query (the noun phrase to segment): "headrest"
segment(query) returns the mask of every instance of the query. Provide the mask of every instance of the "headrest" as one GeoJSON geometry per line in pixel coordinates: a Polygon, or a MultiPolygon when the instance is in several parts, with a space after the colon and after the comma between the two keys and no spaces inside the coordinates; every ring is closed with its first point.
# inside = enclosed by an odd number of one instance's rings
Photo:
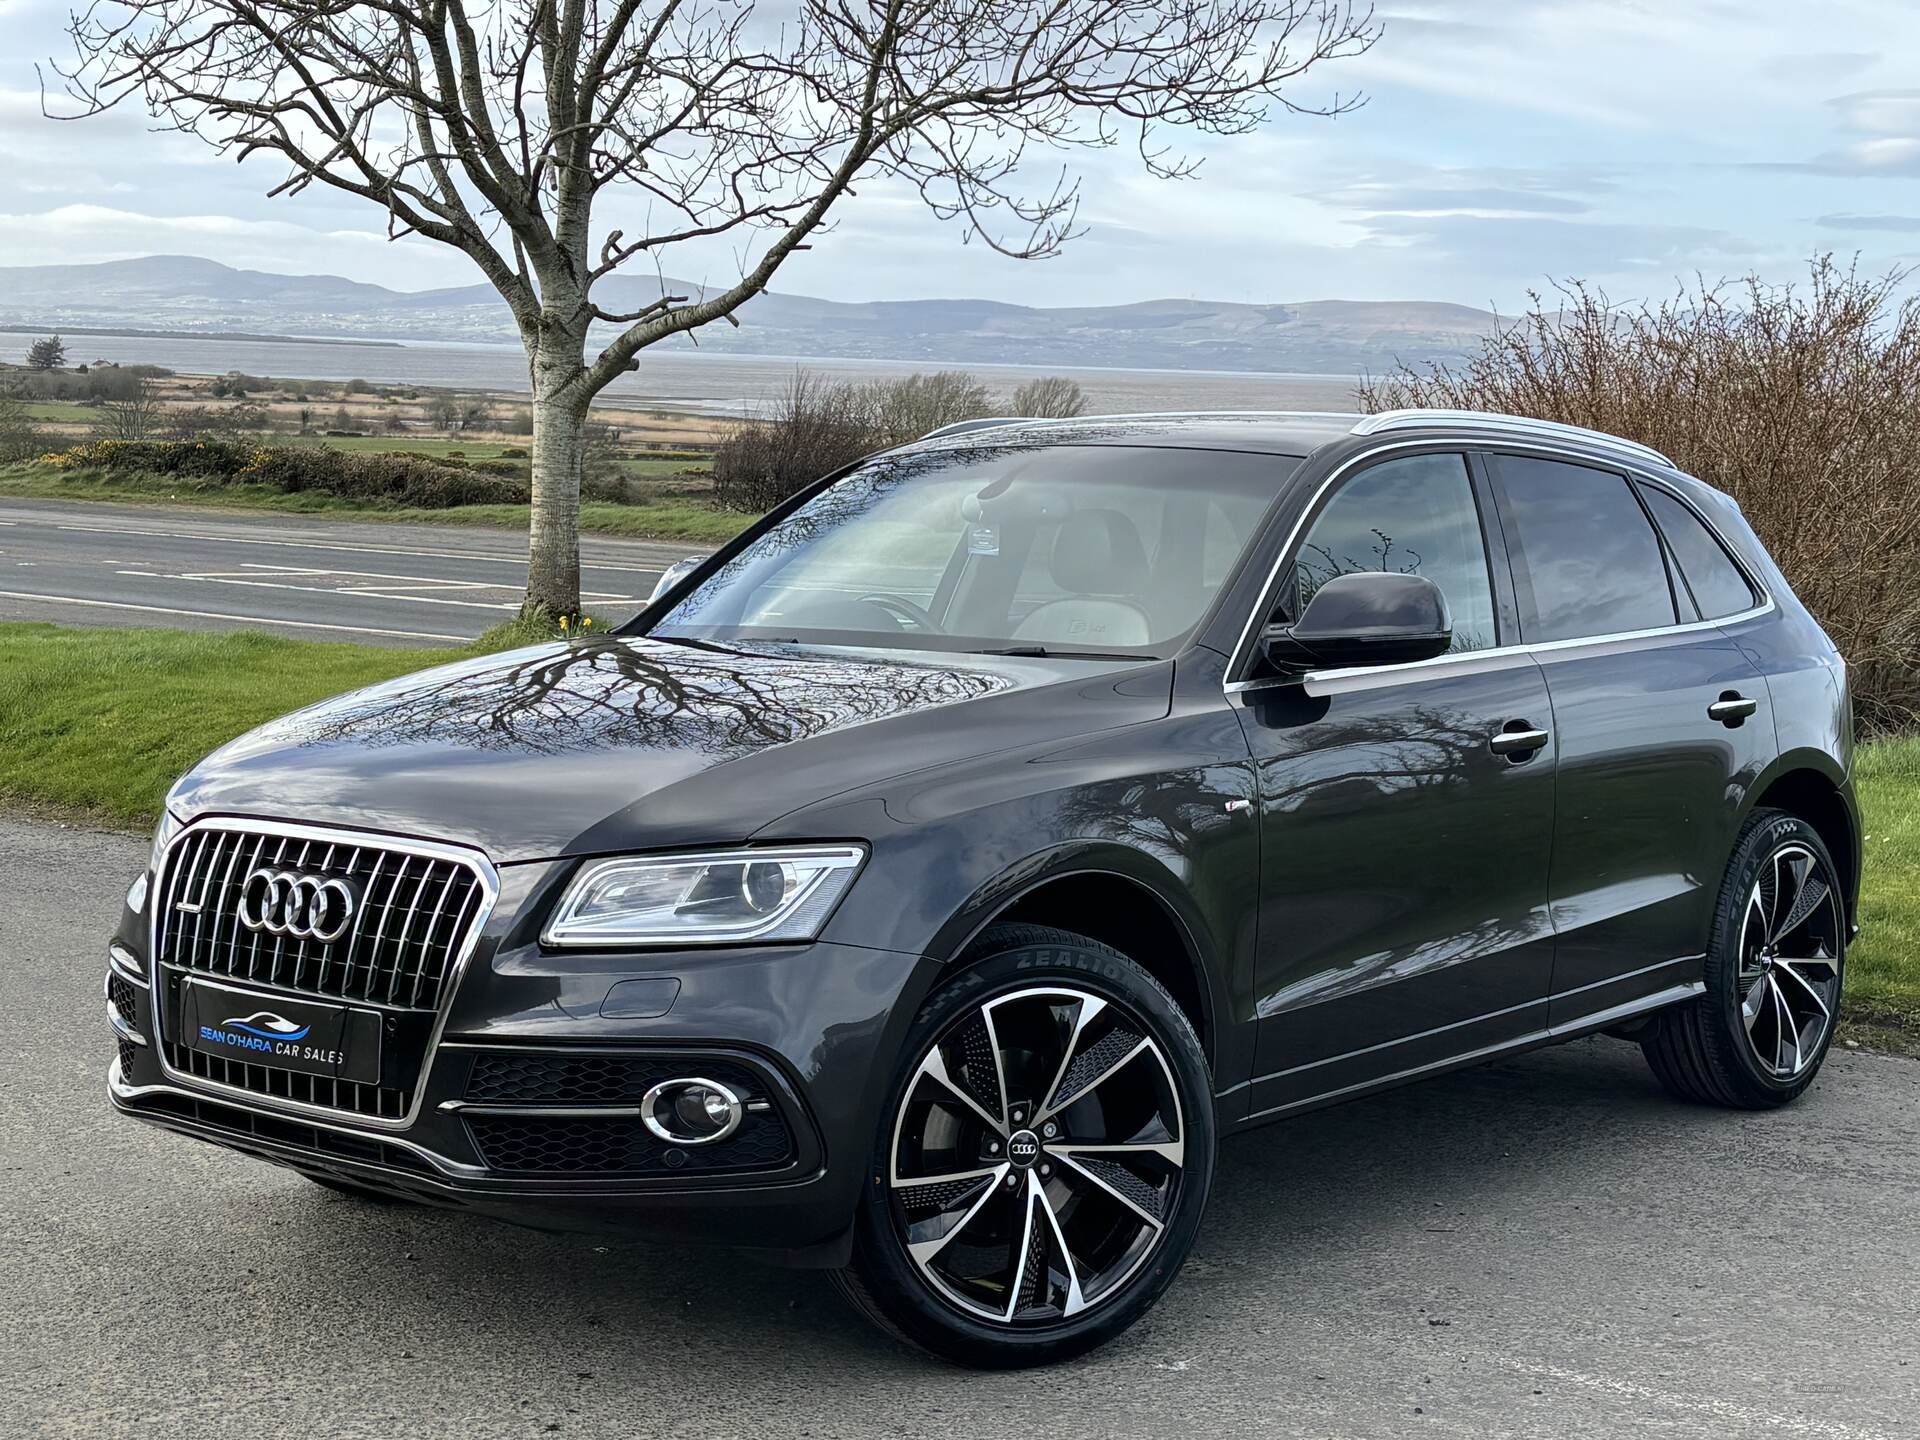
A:
{"type": "Polygon", "coordinates": [[[1073,512],[1061,522],[1052,549],[1050,567],[1053,582],[1067,592],[1083,595],[1134,594],[1144,583],[1147,558],[1137,527],[1125,513],[1111,509],[1090,509],[1073,512]]]}

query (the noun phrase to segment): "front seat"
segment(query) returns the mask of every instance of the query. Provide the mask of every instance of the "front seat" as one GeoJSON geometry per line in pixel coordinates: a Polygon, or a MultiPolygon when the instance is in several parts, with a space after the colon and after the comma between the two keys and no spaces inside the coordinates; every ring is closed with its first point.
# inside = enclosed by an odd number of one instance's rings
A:
{"type": "Polygon", "coordinates": [[[1049,560],[1052,582],[1069,597],[1044,603],[1027,615],[1012,633],[1015,640],[1099,648],[1146,646],[1153,636],[1148,614],[1130,595],[1147,580],[1147,556],[1136,525],[1125,513],[1111,509],[1089,509],[1071,513],[1059,524],[1049,560]]]}

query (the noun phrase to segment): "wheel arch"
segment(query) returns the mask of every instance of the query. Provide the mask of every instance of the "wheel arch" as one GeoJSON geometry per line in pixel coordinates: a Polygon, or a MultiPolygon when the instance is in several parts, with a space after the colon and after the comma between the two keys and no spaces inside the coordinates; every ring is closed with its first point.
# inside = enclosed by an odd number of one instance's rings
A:
{"type": "Polygon", "coordinates": [[[1217,1066],[1224,1006],[1218,990],[1220,965],[1203,916],[1187,890],[1159,859],[1128,847],[1109,845],[1066,845],[1031,857],[978,888],[940,932],[929,952],[946,963],[959,959],[990,924],[1025,921],[1070,930],[1110,946],[1144,968],[1167,989],[1191,1021],[1210,1064],[1217,1066]]]}
{"type": "Polygon", "coordinates": [[[1784,755],[1751,787],[1748,813],[1761,808],[1778,809],[1806,821],[1817,831],[1840,871],[1844,888],[1849,932],[1857,929],[1857,908],[1861,871],[1861,837],[1857,811],[1851,796],[1851,782],[1833,758],[1817,751],[1802,751],[1784,755]]]}

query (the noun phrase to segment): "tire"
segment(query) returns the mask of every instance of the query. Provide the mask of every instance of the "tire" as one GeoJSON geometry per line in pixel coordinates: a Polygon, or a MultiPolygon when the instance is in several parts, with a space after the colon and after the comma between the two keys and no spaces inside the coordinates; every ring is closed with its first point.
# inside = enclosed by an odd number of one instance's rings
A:
{"type": "Polygon", "coordinates": [[[1191,1022],[1164,988],[1133,961],[1087,937],[1036,925],[999,925],[986,931],[955,976],[931,995],[907,1035],[902,1062],[888,1087],[857,1216],[851,1266],[835,1273],[836,1284],[857,1309],[898,1339],[958,1364],[993,1370],[1041,1365],[1083,1354],[1122,1332],[1144,1315],[1171,1283],[1192,1247],[1211,1187],[1216,1143],[1211,1073],[1191,1022]]]}
{"type": "Polygon", "coordinates": [[[1807,1089],[1823,1064],[1839,1019],[1845,960],[1846,922],[1837,869],[1817,832],[1807,822],[1779,810],[1756,810],[1738,837],[1716,905],[1704,968],[1705,991],[1699,999],[1661,1014],[1641,1041],[1652,1071],[1672,1094],[1690,1102],[1756,1110],[1787,1105],[1807,1089]]]}

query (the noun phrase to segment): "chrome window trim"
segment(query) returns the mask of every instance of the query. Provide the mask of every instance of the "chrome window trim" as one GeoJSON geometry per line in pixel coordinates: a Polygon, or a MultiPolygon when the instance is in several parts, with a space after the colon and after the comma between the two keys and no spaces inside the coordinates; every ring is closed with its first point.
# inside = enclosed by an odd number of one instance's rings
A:
{"type": "MultiPolygon", "coordinates": [[[[1642,641],[1658,636],[1711,630],[1757,618],[1777,609],[1774,600],[1712,520],[1692,501],[1658,476],[1627,464],[1619,470],[1633,480],[1654,484],[1686,504],[1729,553],[1761,600],[1748,610],[1710,620],[1683,622],[1647,629],[1493,647],[1399,665],[1358,667],[1313,671],[1297,677],[1229,678],[1222,686],[1227,695],[1279,685],[1339,682],[1374,676],[1402,676],[1416,681],[1443,674],[1464,663],[1515,655],[1548,655],[1573,648],[1642,641]]],[[[1435,436],[1370,448],[1342,462],[1315,489],[1282,544],[1231,655],[1226,674],[1239,676],[1252,661],[1252,643],[1263,618],[1272,614],[1279,580],[1307,525],[1329,492],[1356,469],[1393,454],[1425,452],[1520,451],[1594,469],[1607,469],[1591,455],[1522,439],[1435,436]]]]}
{"type": "MultiPolygon", "coordinates": [[[[223,815],[205,815],[182,826],[170,840],[155,876],[154,895],[164,896],[162,881],[169,871],[176,849],[188,835],[200,830],[219,829],[381,849],[467,865],[481,886],[481,902],[458,951],[451,957],[407,1114],[397,1118],[363,1116],[335,1108],[266,1095],[175,1071],[166,1061],[163,1029],[164,991],[159,987],[161,903],[157,897],[148,907],[148,973],[153,1002],[154,1054],[164,1076],[191,1093],[211,1094],[238,1106],[294,1114],[310,1121],[324,1119],[342,1131],[372,1130],[390,1134],[413,1127],[421,1113],[432,1069],[456,994],[500,894],[499,875],[487,856],[475,847],[395,836],[383,832],[223,815]]],[[[331,1003],[317,996],[317,1003],[331,1003]]]]}

